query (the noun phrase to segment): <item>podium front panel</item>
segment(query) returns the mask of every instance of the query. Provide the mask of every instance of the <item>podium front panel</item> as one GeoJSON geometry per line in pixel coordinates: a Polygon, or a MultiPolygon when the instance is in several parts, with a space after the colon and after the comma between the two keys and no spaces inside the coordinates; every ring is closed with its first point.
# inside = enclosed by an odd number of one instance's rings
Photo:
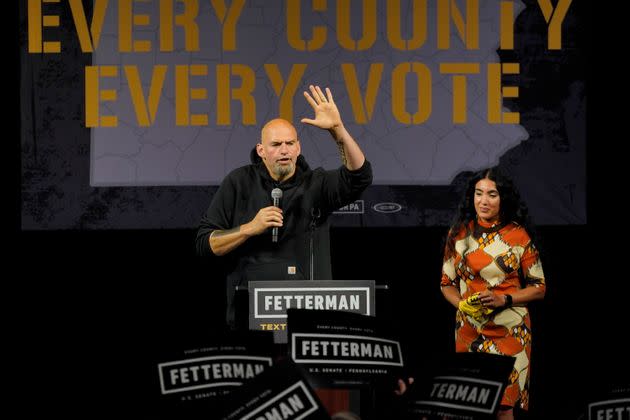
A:
{"type": "Polygon", "coordinates": [[[375,282],[371,280],[333,280],[311,281],[297,280],[299,281],[250,281],[248,285],[249,299],[249,328],[253,330],[273,331],[275,343],[287,343],[287,316],[286,312],[288,308],[315,310],[332,310],[356,313],[375,317],[375,282]]]}

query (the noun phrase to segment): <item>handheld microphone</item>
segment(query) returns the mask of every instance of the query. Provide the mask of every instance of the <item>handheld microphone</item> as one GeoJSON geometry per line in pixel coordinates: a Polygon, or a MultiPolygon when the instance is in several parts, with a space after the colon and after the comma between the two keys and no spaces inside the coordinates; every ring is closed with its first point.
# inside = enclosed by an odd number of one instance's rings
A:
{"type": "MultiPolygon", "coordinates": [[[[278,188],[274,188],[271,192],[271,196],[273,201],[273,205],[276,207],[280,207],[280,199],[282,198],[283,192],[282,190],[278,188]]],[[[278,240],[278,227],[276,226],[272,228],[272,242],[277,244],[278,240]]]]}

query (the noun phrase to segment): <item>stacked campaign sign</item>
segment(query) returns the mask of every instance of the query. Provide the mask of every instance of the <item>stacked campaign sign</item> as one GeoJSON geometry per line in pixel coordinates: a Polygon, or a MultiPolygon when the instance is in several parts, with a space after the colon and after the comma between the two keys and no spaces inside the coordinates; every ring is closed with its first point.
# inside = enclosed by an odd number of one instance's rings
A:
{"type": "Polygon", "coordinates": [[[226,397],[223,402],[223,409],[218,411],[218,417],[215,413],[212,417],[224,420],[256,420],[263,419],[304,420],[330,420],[329,416],[298,366],[287,359],[278,363],[256,378],[226,397]]]}
{"type": "Polygon", "coordinates": [[[217,406],[222,404],[222,399],[228,394],[271,368],[274,363],[272,334],[263,332],[250,332],[246,333],[230,333],[209,339],[194,346],[169,349],[163,352],[158,359],[156,367],[160,406],[165,413],[170,413],[177,418],[202,415],[211,411],[217,406]]]}
{"type": "Polygon", "coordinates": [[[495,419],[498,411],[503,393],[514,365],[514,357],[482,353],[456,353],[445,357],[440,361],[436,363],[432,371],[416,379],[416,383],[410,389],[408,395],[408,413],[409,419],[420,419],[426,416],[432,416],[440,418],[444,416],[463,420],[484,419],[495,419]]]}
{"type": "Polygon", "coordinates": [[[615,420],[630,419],[630,381],[623,385],[611,386],[607,384],[596,383],[598,391],[589,397],[586,410],[587,414],[585,417],[588,420],[615,420]]]}
{"type": "Polygon", "coordinates": [[[303,367],[311,379],[312,384],[323,387],[360,387],[383,383],[393,382],[396,378],[401,377],[401,370],[404,366],[401,344],[390,328],[385,328],[377,318],[352,313],[331,311],[312,311],[296,309],[288,309],[288,326],[290,353],[293,361],[303,367]]]}

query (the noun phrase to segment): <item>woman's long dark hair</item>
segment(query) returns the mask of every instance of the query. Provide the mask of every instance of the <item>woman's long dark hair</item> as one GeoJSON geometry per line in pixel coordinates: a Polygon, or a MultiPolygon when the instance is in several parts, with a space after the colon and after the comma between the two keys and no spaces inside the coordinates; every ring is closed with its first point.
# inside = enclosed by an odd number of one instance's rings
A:
{"type": "Polygon", "coordinates": [[[528,209],[521,199],[519,194],[511,179],[496,167],[487,168],[477,172],[472,175],[467,182],[465,192],[459,205],[454,219],[451,225],[446,241],[446,256],[449,257],[453,255],[455,248],[455,238],[462,228],[468,226],[469,222],[477,219],[474,203],[475,184],[483,179],[488,179],[495,182],[500,197],[499,222],[504,223],[513,222],[523,226],[531,238],[533,233],[529,218],[528,209]]]}

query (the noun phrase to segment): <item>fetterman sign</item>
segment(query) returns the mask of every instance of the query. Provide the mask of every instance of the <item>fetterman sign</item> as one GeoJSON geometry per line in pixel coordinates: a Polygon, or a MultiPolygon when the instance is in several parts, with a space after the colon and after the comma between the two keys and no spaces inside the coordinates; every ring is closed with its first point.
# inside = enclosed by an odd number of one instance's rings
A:
{"type": "Polygon", "coordinates": [[[257,281],[249,282],[249,328],[255,330],[274,331],[275,342],[286,342],[287,316],[287,309],[327,310],[349,312],[371,316],[375,315],[375,288],[373,280],[358,280],[348,281],[337,280],[331,281],[257,281]]]}

